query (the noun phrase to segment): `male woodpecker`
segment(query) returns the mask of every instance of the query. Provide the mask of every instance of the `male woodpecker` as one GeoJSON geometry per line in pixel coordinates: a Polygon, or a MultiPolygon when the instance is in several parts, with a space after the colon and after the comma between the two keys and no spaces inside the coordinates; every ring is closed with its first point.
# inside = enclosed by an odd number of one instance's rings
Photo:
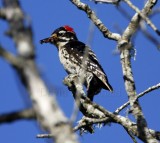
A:
{"type": "Polygon", "coordinates": [[[77,77],[82,77],[84,81],[83,84],[87,89],[87,93],[88,99],[89,97],[92,102],[94,96],[100,92],[102,88],[106,90],[113,91],[112,87],[109,83],[106,75],[102,67],[99,63],[96,56],[92,50],[87,46],[83,43],[78,40],[76,34],[73,29],[69,26],[66,25],[57,29],[52,33],[50,37],[40,40],[40,43],[49,43],[54,44],[57,48],[59,53],[59,57],[60,61],[64,67],[64,68],[68,74],[75,74],[79,76],[77,77]]]}

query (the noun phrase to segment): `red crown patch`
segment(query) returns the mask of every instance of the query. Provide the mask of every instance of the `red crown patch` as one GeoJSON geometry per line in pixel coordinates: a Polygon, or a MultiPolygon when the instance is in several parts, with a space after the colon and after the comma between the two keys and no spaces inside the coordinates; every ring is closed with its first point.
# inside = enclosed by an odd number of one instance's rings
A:
{"type": "Polygon", "coordinates": [[[66,30],[70,32],[73,32],[74,34],[74,29],[67,25],[64,26],[65,30],[66,30]]]}

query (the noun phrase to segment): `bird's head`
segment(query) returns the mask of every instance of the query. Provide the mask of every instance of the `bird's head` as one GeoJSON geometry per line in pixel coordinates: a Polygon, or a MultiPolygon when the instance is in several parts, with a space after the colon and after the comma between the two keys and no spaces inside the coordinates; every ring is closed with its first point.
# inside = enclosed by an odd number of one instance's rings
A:
{"type": "Polygon", "coordinates": [[[78,40],[74,31],[73,28],[69,27],[71,26],[66,25],[57,29],[52,33],[50,37],[40,40],[40,42],[41,44],[46,43],[51,43],[57,46],[57,47],[62,46],[64,45],[70,41],[74,40],[78,40]]]}

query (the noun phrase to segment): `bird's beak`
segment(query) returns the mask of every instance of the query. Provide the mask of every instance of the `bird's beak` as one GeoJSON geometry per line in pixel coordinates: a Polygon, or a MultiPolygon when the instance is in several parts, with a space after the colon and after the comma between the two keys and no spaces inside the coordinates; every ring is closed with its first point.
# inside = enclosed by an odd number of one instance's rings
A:
{"type": "Polygon", "coordinates": [[[41,44],[46,43],[53,43],[58,39],[57,34],[53,34],[49,37],[41,40],[40,41],[41,44]]]}

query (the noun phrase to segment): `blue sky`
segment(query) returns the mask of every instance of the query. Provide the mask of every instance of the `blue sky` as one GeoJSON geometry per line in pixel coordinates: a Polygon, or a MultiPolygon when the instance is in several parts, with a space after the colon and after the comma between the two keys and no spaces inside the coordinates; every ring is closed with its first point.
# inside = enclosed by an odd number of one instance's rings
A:
{"type": "MultiPolygon", "coordinates": [[[[58,56],[57,49],[53,46],[49,44],[43,45],[39,45],[39,40],[49,36],[54,29],[67,24],[74,28],[80,41],[87,43],[88,30],[90,22],[85,13],[79,10],[69,1],[65,0],[28,1],[20,0],[21,4],[26,16],[30,17],[34,34],[34,42],[36,49],[37,56],[36,61],[40,69],[43,78],[47,83],[51,92],[55,91],[57,94],[57,99],[66,116],[70,118],[73,108],[73,99],[71,94],[62,83],[62,81],[66,74],[62,66],[59,61],[58,56]]],[[[103,90],[99,95],[95,97],[94,101],[110,111],[114,111],[118,107],[127,101],[127,96],[125,91],[119,55],[114,55],[113,52],[116,47],[116,42],[104,38],[102,34],[95,28],[94,36],[91,45],[108,77],[110,82],[114,89],[114,93],[113,94],[103,90]]],[[[153,44],[143,36],[142,32],[138,32],[134,42],[134,45],[137,51],[136,60],[132,60],[133,73],[134,75],[136,85],[137,93],[139,93],[151,86],[160,82],[160,70],[159,65],[160,57],[159,52],[153,44]]],[[[0,65],[2,68],[0,74],[0,88],[1,92],[0,101],[0,114],[23,109],[31,105],[30,101],[21,84],[17,79],[17,75],[11,67],[2,59],[0,59],[0,65]]],[[[49,142],[49,140],[43,139],[36,139],[35,136],[43,131],[37,122],[27,121],[20,121],[9,124],[2,124],[0,127],[0,141],[7,143],[13,141],[16,143],[24,142],[22,143],[42,143],[49,142]]],[[[118,143],[127,142],[133,142],[122,127],[116,124],[112,124],[101,128],[102,129],[96,128],[94,134],[85,134],[79,138],[82,143],[96,143],[114,142],[118,143]]],[[[103,4],[96,5],[92,2],[85,0],[82,1],[88,3],[92,8],[96,10],[99,17],[112,32],[117,32],[117,26],[123,31],[130,21],[123,16],[122,16],[115,6],[103,4]]],[[[160,118],[160,106],[159,102],[160,98],[160,90],[157,90],[143,97],[140,101],[145,116],[148,122],[148,126],[153,129],[160,130],[159,122],[160,118]]],[[[13,41],[3,34],[7,30],[8,26],[5,21],[0,21],[0,36],[1,34],[0,42],[6,49],[16,54],[16,52],[13,41]]],[[[152,20],[160,30],[160,22],[159,24],[160,14],[155,16],[152,20]]],[[[131,16],[135,13],[125,4],[123,6],[131,16]]],[[[134,4],[142,9],[143,1],[139,1],[134,4]]],[[[149,26],[147,30],[154,35],[157,39],[159,38],[149,26]]],[[[126,116],[126,109],[121,112],[122,115],[126,116]]],[[[156,7],[160,6],[160,2],[158,2],[156,7]]],[[[80,119],[81,115],[80,113],[77,118],[80,119]]],[[[128,116],[132,119],[134,117],[128,116]]]]}

